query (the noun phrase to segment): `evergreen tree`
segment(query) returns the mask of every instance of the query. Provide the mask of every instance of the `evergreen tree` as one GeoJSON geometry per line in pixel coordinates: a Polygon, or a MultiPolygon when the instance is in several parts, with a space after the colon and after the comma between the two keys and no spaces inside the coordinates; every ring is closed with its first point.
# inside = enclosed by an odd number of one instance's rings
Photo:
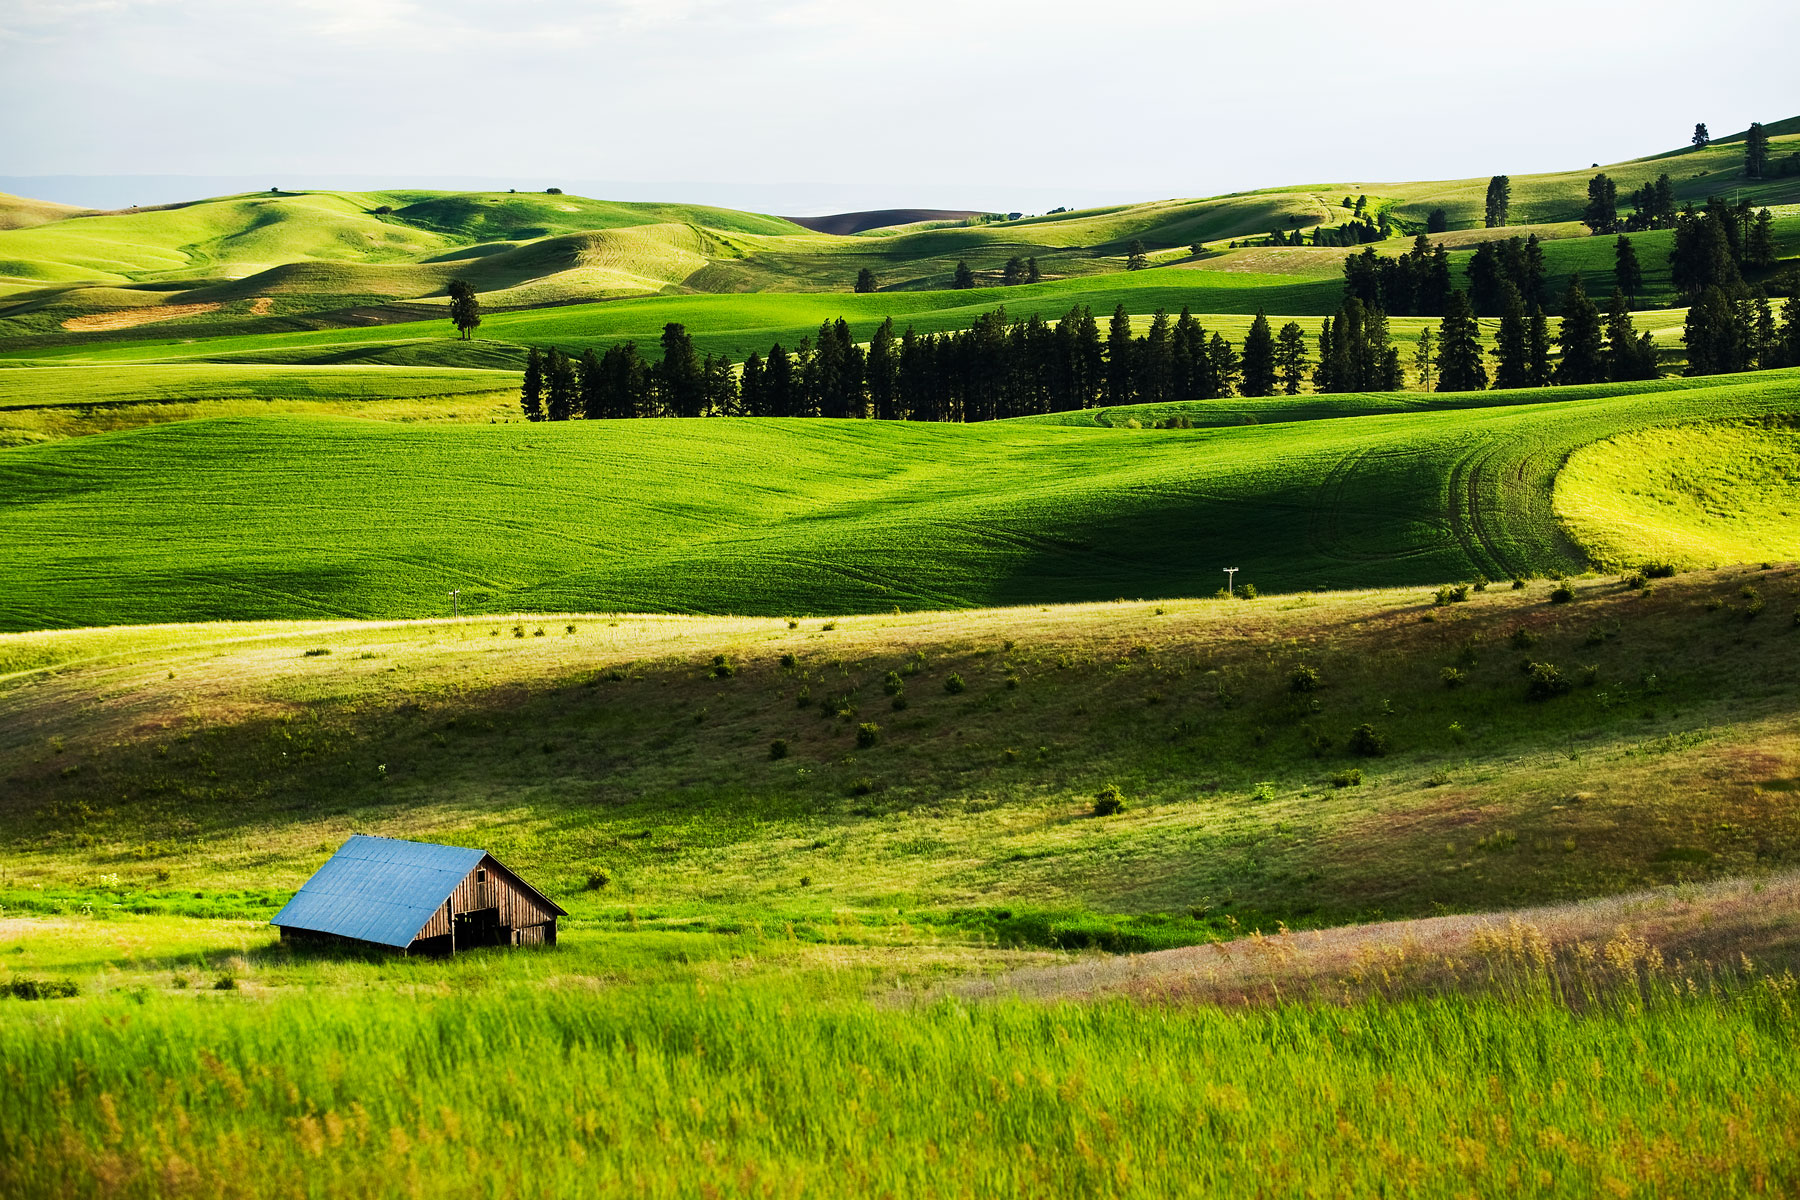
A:
{"type": "Polygon", "coordinates": [[[1587,296],[1578,273],[1572,277],[1562,302],[1562,322],[1558,337],[1561,355],[1553,377],[1558,385],[1599,383],[1605,381],[1607,374],[1600,317],[1597,308],[1587,296]]]}
{"type": "Polygon", "coordinates": [[[544,364],[545,396],[544,407],[546,419],[553,421],[568,420],[576,410],[580,400],[579,387],[575,367],[569,356],[558,348],[551,348],[544,364]]]}
{"type": "Polygon", "coordinates": [[[460,340],[469,340],[474,329],[481,325],[480,305],[474,288],[466,281],[459,279],[450,281],[447,288],[450,300],[449,315],[458,331],[460,340]]]}
{"type": "Polygon", "coordinates": [[[1485,207],[1485,226],[1489,228],[1503,227],[1507,224],[1510,205],[1510,178],[1505,175],[1496,175],[1491,180],[1487,191],[1485,207]]]}
{"type": "Polygon", "coordinates": [[[1786,299],[1783,308],[1783,319],[1778,362],[1779,366],[1800,366],[1800,291],[1786,299]]]}
{"type": "Polygon", "coordinates": [[[1531,386],[1528,364],[1528,348],[1529,328],[1523,301],[1518,289],[1508,284],[1493,353],[1496,359],[1494,386],[1498,389],[1517,389],[1531,386]]]}
{"type": "Polygon", "coordinates": [[[1026,268],[1023,258],[1014,255],[1004,264],[1002,282],[1004,286],[1013,286],[1023,283],[1026,278],[1026,268]]]}
{"type": "Polygon", "coordinates": [[[1318,344],[1319,360],[1313,374],[1314,390],[1320,393],[1339,392],[1337,369],[1337,338],[1333,318],[1327,315],[1322,321],[1318,344]]]}
{"type": "Polygon", "coordinates": [[[1127,270],[1142,270],[1148,266],[1147,253],[1145,245],[1141,239],[1133,239],[1128,248],[1127,270]]]}
{"type": "Polygon", "coordinates": [[[855,292],[859,294],[873,293],[877,291],[878,285],[876,277],[872,269],[868,267],[864,267],[859,270],[854,287],[855,292]]]}
{"type": "Polygon", "coordinates": [[[1744,371],[1746,364],[1747,338],[1736,307],[1719,286],[1709,286],[1689,308],[1683,338],[1687,346],[1687,375],[1698,376],[1744,371]]]}
{"type": "Polygon", "coordinates": [[[744,416],[759,417],[769,416],[767,396],[764,384],[764,361],[760,355],[753,351],[745,361],[739,382],[740,398],[740,410],[744,416]]]}
{"type": "Polygon", "coordinates": [[[1038,260],[1034,256],[1026,258],[1026,282],[1033,285],[1041,281],[1041,275],[1038,260]]]}
{"type": "Polygon", "coordinates": [[[1448,219],[1446,211],[1442,207],[1431,210],[1428,214],[1426,225],[1426,233],[1442,233],[1448,231],[1448,219]]]}
{"type": "Polygon", "coordinates": [[[1767,163],[1768,145],[1768,135],[1761,122],[1752,122],[1745,135],[1745,176],[1750,179],[1759,179],[1763,178],[1767,163]]]}
{"type": "Polygon", "coordinates": [[[901,415],[898,408],[898,360],[892,320],[889,316],[877,329],[871,338],[867,354],[866,369],[868,394],[876,419],[895,420],[901,415]]]}
{"type": "Polygon", "coordinates": [[[1431,327],[1427,325],[1421,328],[1413,358],[1414,370],[1420,382],[1421,391],[1431,392],[1435,364],[1434,337],[1431,327]]]}
{"type": "Polygon", "coordinates": [[[953,287],[958,290],[966,290],[971,289],[976,285],[973,274],[966,262],[959,260],[955,268],[954,281],[953,287]]]}
{"type": "Polygon", "coordinates": [[[1751,301],[1750,345],[1749,350],[1757,369],[1771,369],[1782,365],[1781,345],[1774,316],[1767,296],[1759,292],[1751,301]]]}
{"type": "Polygon", "coordinates": [[[1463,292],[1452,292],[1446,312],[1440,324],[1437,356],[1439,392],[1456,392],[1482,390],[1487,386],[1487,375],[1479,343],[1479,326],[1463,292]]]}
{"type": "Polygon", "coordinates": [[[704,395],[701,367],[693,342],[682,324],[673,322],[665,325],[661,338],[663,357],[655,370],[655,379],[662,407],[669,415],[679,417],[696,417],[702,414],[704,395]]]}
{"type": "Polygon", "coordinates": [[[1356,199],[1354,209],[1354,215],[1359,217],[1364,215],[1367,204],[1367,199],[1366,195],[1361,195],[1356,199]]]}
{"type": "Polygon", "coordinates": [[[543,420],[543,359],[535,346],[529,349],[521,387],[521,408],[529,421],[543,420]]]}
{"type": "Polygon", "coordinates": [[[651,389],[649,364],[640,356],[635,342],[628,341],[610,348],[601,360],[602,373],[605,379],[605,415],[614,418],[631,418],[654,415],[655,409],[651,389]]]}
{"type": "Polygon", "coordinates": [[[1548,274],[1539,237],[1536,233],[1531,233],[1524,242],[1522,274],[1514,280],[1525,303],[1541,305],[1544,301],[1548,274]]]}
{"type": "Polygon", "coordinates": [[[1532,387],[1548,386],[1552,379],[1550,352],[1551,341],[1546,317],[1541,306],[1533,305],[1527,333],[1525,361],[1526,385],[1532,387]]]}
{"type": "Polygon", "coordinates": [[[709,353],[705,358],[702,371],[704,400],[703,410],[707,415],[722,416],[736,416],[742,413],[740,392],[732,361],[728,355],[720,354],[716,358],[709,353]]]}
{"type": "Polygon", "coordinates": [[[1241,361],[1242,381],[1242,394],[1247,397],[1262,397],[1274,394],[1276,378],[1275,344],[1270,325],[1265,314],[1259,309],[1244,341],[1241,361]]]}
{"type": "Polygon", "coordinates": [[[1135,348],[1131,332],[1130,319],[1123,306],[1119,303],[1111,319],[1108,335],[1104,401],[1107,406],[1127,405],[1134,401],[1134,370],[1135,348]]]}
{"type": "Polygon", "coordinates": [[[1772,217],[1767,207],[1759,210],[1746,235],[1743,254],[1744,265],[1752,269],[1765,270],[1773,267],[1776,261],[1777,251],[1774,235],[1772,217]]]}
{"type": "Polygon", "coordinates": [[[1695,125],[1692,141],[1692,145],[1697,148],[1704,148],[1710,143],[1710,137],[1706,123],[1700,122],[1695,125]]]}
{"type": "Polygon", "coordinates": [[[1096,320],[1090,308],[1083,305],[1075,332],[1075,392],[1081,408],[1092,407],[1098,400],[1104,385],[1106,367],[1105,350],[1096,320]]]}
{"type": "Polygon", "coordinates": [[[1216,394],[1221,397],[1232,395],[1241,372],[1238,357],[1229,344],[1219,333],[1213,333],[1208,341],[1207,360],[1216,389],[1216,394]]]}
{"type": "Polygon", "coordinates": [[[766,414],[775,417],[788,417],[796,415],[795,381],[792,358],[780,343],[776,342],[772,346],[763,371],[762,389],[766,414]]]}
{"type": "Polygon", "coordinates": [[[1697,214],[1690,204],[1676,218],[1674,244],[1670,255],[1671,279],[1679,295],[1690,303],[1710,286],[1732,291],[1741,284],[1741,276],[1732,250],[1730,233],[1719,207],[1710,205],[1706,214],[1697,214]]]}
{"type": "Polygon", "coordinates": [[[1631,238],[1621,234],[1615,245],[1615,281],[1617,288],[1634,302],[1643,282],[1642,272],[1631,238]]]}
{"type": "Polygon", "coordinates": [[[1137,344],[1138,359],[1136,383],[1138,398],[1145,403],[1162,403],[1173,399],[1174,380],[1172,330],[1170,318],[1165,310],[1159,309],[1153,315],[1150,327],[1144,339],[1137,344]]]}
{"type": "Polygon", "coordinates": [[[1275,362],[1284,394],[1290,396],[1298,395],[1306,377],[1308,362],[1307,346],[1304,331],[1297,322],[1289,321],[1283,325],[1276,336],[1274,355],[1275,362]]]}
{"type": "Polygon", "coordinates": [[[1615,288],[1609,308],[1605,356],[1608,378],[1615,382],[1647,380],[1658,378],[1657,359],[1652,338],[1648,333],[1639,336],[1635,330],[1629,304],[1622,290],[1615,288]]]}
{"type": "Polygon", "coordinates": [[[1593,234],[1605,234],[1614,232],[1617,225],[1617,184],[1602,172],[1593,177],[1588,188],[1588,199],[1583,219],[1593,234]]]}
{"type": "Polygon", "coordinates": [[[605,395],[604,376],[600,361],[593,349],[589,348],[582,353],[578,366],[579,386],[579,411],[581,416],[587,419],[598,419],[605,416],[605,395]]]}

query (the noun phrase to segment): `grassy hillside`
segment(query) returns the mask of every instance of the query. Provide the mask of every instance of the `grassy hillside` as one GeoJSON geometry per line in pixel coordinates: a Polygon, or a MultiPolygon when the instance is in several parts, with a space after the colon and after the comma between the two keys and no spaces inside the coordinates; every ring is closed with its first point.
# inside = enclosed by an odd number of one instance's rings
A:
{"type": "MultiPolygon", "coordinates": [[[[1560,574],[1586,565],[1552,510],[1553,481],[1569,453],[1605,438],[1668,423],[1787,416],[1795,409],[1795,371],[1706,380],[1703,386],[1596,389],[1579,400],[1532,392],[1529,402],[1210,429],[1156,431],[1005,423],[964,427],[905,423],[733,420],[414,427],[302,417],[193,421],[13,450],[0,457],[0,543],[12,548],[11,586],[0,600],[0,624],[10,629],[174,619],[436,614],[453,587],[476,612],[521,609],[796,613],[1209,594],[1228,565],[1259,586],[1298,589],[1560,574]]],[[[1758,535],[1725,519],[1711,526],[1722,544],[1758,535]]]]}

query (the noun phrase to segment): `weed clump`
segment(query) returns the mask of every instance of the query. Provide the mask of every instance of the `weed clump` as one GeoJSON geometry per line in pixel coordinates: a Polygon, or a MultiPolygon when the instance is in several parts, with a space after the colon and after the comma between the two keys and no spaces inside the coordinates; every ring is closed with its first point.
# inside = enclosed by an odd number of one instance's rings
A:
{"type": "Polygon", "coordinates": [[[597,871],[587,875],[584,884],[584,890],[591,891],[598,891],[607,887],[611,881],[609,874],[603,871],[597,871]]]}
{"type": "Polygon", "coordinates": [[[797,658],[792,652],[782,653],[779,660],[780,666],[786,669],[791,669],[797,666],[797,658]]]}
{"type": "Polygon", "coordinates": [[[785,739],[778,738],[772,740],[769,746],[769,757],[771,761],[777,761],[786,758],[789,753],[789,742],[785,739]]]}
{"type": "Polygon", "coordinates": [[[1361,786],[1363,782],[1363,775],[1362,770],[1355,768],[1335,772],[1331,777],[1332,787],[1339,789],[1361,786]]]}
{"type": "Polygon", "coordinates": [[[1387,754],[1388,742],[1386,736],[1369,723],[1364,723],[1351,730],[1347,744],[1352,753],[1365,757],[1377,757],[1387,754]]]}
{"type": "Polygon", "coordinates": [[[870,748],[878,744],[880,740],[880,729],[878,724],[874,722],[866,722],[859,724],[856,733],[856,743],[859,748],[870,748]]]}
{"type": "Polygon", "coordinates": [[[1575,597],[1575,592],[1567,579],[1559,582],[1555,589],[1550,593],[1549,600],[1551,604],[1559,604],[1572,602],[1575,597]]]}
{"type": "Polygon", "coordinates": [[[1454,689],[1463,686],[1467,680],[1466,672],[1453,666],[1446,666],[1440,673],[1440,678],[1446,688],[1454,689]]]}
{"type": "Polygon", "coordinates": [[[228,971],[219,975],[212,986],[215,991],[226,991],[237,990],[239,985],[236,976],[228,971]]]}
{"type": "Polygon", "coordinates": [[[802,686],[799,690],[796,696],[796,706],[803,709],[809,707],[812,703],[812,698],[810,692],[810,688],[806,686],[802,686]]]}
{"type": "Polygon", "coordinates": [[[960,694],[966,691],[966,684],[959,674],[953,673],[946,678],[943,686],[946,693],[952,695],[960,694]]]}
{"type": "Polygon", "coordinates": [[[1747,602],[1743,608],[1739,610],[1745,620],[1753,619],[1762,613],[1765,607],[1765,602],[1755,587],[1745,586],[1741,591],[1742,598],[1747,602]]]}
{"type": "Polygon", "coordinates": [[[1247,583],[1238,588],[1238,594],[1242,599],[1251,600],[1258,598],[1259,593],[1254,584],[1247,583]]]}
{"type": "Polygon", "coordinates": [[[1313,667],[1306,665],[1297,665],[1289,675],[1289,690],[1294,693],[1310,693],[1316,690],[1321,682],[1319,672],[1313,667]]]}
{"type": "Polygon", "coordinates": [[[1661,563],[1645,563],[1642,568],[1642,574],[1648,579],[1671,578],[1677,574],[1676,567],[1671,563],[1663,562],[1661,563]]]}
{"type": "Polygon", "coordinates": [[[1536,635],[1528,629],[1522,627],[1514,630],[1509,637],[1509,642],[1512,648],[1519,650],[1529,649],[1537,643],[1538,639],[1536,635]]]}
{"type": "Polygon", "coordinates": [[[729,678],[735,676],[737,669],[724,654],[714,655],[710,675],[715,678],[729,678]]]}
{"type": "Polygon", "coordinates": [[[1512,581],[1511,588],[1513,591],[1524,590],[1527,586],[1526,581],[1520,578],[1516,578],[1512,581]]]}
{"type": "Polygon", "coordinates": [[[1538,662],[1527,663],[1525,670],[1527,677],[1527,698],[1534,701],[1541,701],[1567,694],[1572,690],[1572,684],[1554,664],[1538,662]]]}
{"type": "Polygon", "coordinates": [[[1467,585],[1446,585],[1438,588],[1435,594],[1434,603],[1438,606],[1445,606],[1449,604],[1467,602],[1469,589],[1467,585]]]}
{"type": "Polygon", "coordinates": [[[1096,795],[1092,808],[1093,815],[1097,817],[1116,815],[1126,810],[1127,802],[1120,788],[1116,784],[1108,783],[1096,795]]]}
{"type": "Polygon", "coordinates": [[[849,789],[850,795],[857,797],[867,796],[876,789],[873,780],[868,777],[860,777],[852,781],[849,789]]]}
{"type": "Polygon", "coordinates": [[[883,685],[884,693],[890,696],[899,696],[904,690],[904,680],[898,672],[890,670],[885,677],[883,685]]]}
{"type": "Polygon", "coordinates": [[[331,654],[330,648],[314,648],[303,651],[303,657],[316,657],[325,656],[331,654]]]}
{"type": "Polygon", "coordinates": [[[1621,582],[1630,590],[1643,590],[1648,586],[1646,573],[1640,571],[1634,571],[1621,578],[1621,582]]]}

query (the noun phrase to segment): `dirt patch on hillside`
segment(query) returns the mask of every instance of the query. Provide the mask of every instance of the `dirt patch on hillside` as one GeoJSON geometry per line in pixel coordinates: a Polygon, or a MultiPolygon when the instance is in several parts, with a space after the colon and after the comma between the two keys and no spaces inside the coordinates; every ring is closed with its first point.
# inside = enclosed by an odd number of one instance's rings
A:
{"type": "Polygon", "coordinates": [[[219,302],[169,305],[108,311],[69,318],[61,323],[65,330],[80,332],[109,331],[168,321],[213,312],[222,307],[219,302]]]}
{"type": "Polygon", "coordinates": [[[268,314],[272,307],[272,297],[262,296],[255,299],[250,308],[250,315],[260,317],[268,314]]]}

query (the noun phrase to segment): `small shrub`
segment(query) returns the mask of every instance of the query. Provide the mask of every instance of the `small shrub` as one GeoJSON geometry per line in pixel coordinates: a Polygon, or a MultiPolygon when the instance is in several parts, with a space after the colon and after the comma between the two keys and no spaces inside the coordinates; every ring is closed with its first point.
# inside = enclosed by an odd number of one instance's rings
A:
{"type": "Polygon", "coordinates": [[[836,622],[826,622],[821,625],[821,630],[824,632],[834,631],[836,627],[836,622]]]}
{"type": "Polygon", "coordinates": [[[1448,732],[1452,740],[1459,744],[1465,743],[1468,739],[1468,734],[1460,724],[1460,722],[1452,722],[1448,728],[1448,732]]]}
{"type": "Polygon", "coordinates": [[[868,777],[860,777],[852,781],[849,790],[851,795],[857,797],[866,796],[872,793],[875,789],[874,781],[868,777]]]}
{"type": "Polygon", "coordinates": [[[730,678],[736,674],[736,668],[728,659],[726,655],[714,655],[711,671],[712,678],[730,678]]]}
{"type": "Polygon", "coordinates": [[[1755,588],[1746,586],[1741,593],[1747,603],[1741,610],[1742,616],[1747,620],[1753,619],[1764,611],[1765,602],[1755,588]]]}
{"type": "Polygon", "coordinates": [[[565,624],[565,631],[566,635],[573,635],[576,631],[576,625],[572,623],[565,624]]]}
{"type": "Polygon", "coordinates": [[[544,627],[540,626],[534,629],[533,636],[536,637],[541,637],[545,636],[545,632],[544,627]]]}
{"type": "Polygon", "coordinates": [[[1440,678],[1446,688],[1454,689],[1463,686],[1467,679],[1465,672],[1455,667],[1446,666],[1440,673],[1440,678]]]}
{"type": "Polygon", "coordinates": [[[1276,797],[1276,789],[1273,781],[1260,781],[1252,791],[1250,799],[1257,802],[1265,803],[1273,801],[1276,797]]]}
{"type": "Polygon", "coordinates": [[[1624,576],[1621,581],[1629,590],[1643,590],[1647,585],[1647,578],[1644,572],[1637,571],[1624,576]]]}
{"type": "Polygon", "coordinates": [[[805,888],[810,887],[812,883],[811,875],[802,875],[798,882],[800,887],[805,888]]]}
{"type": "Polygon", "coordinates": [[[611,881],[609,875],[603,871],[597,871],[587,875],[584,886],[586,891],[598,891],[607,887],[611,881]]]}
{"type": "Polygon", "coordinates": [[[1249,583],[1245,583],[1238,588],[1238,593],[1241,599],[1252,600],[1258,597],[1259,593],[1254,584],[1249,583]]]}
{"type": "Polygon", "coordinates": [[[1473,585],[1473,590],[1478,593],[1484,593],[1488,589],[1489,583],[1485,578],[1476,581],[1473,585]]]}
{"type": "Polygon", "coordinates": [[[799,623],[797,619],[789,618],[786,623],[789,630],[797,629],[799,623]]]}
{"type": "Polygon", "coordinates": [[[1320,683],[1320,676],[1316,669],[1307,665],[1297,665],[1289,675],[1289,690],[1294,693],[1309,693],[1315,691],[1320,683]]]}
{"type": "Polygon", "coordinates": [[[1648,579],[1671,578],[1676,575],[1676,567],[1671,563],[1646,563],[1642,568],[1642,574],[1648,579]]]}
{"type": "Polygon", "coordinates": [[[791,669],[797,666],[797,658],[793,653],[789,652],[781,655],[779,660],[780,666],[786,669],[791,669]]]}
{"type": "Polygon", "coordinates": [[[1569,693],[1573,686],[1554,664],[1534,662],[1527,664],[1527,698],[1538,702],[1569,693]]]}
{"type": "Polygon", "coordinates": [[[1352,768],[1334,773],[1331,777],[1332,787],[1339,789],[1361,786],[1363,782],[1363,774],[1360,769],[1352,768]]]}
{"type": "Polygon", "coordinates": [[[1388,748],[1387,738],[1371,724],[1365,723],[1354,728],[1350,733],[1347,744],[1352,753],[1365,757],[1375,757],[1384,755],[1388,748]]]}
{"type": "Polygon", "coordinates": [[[314,648],[303,651],[303,657],[317,657],[329,655],[333,652],[328,648],[314,648]]]}
{"type": "Polygon", "coordinates": [[[239,985],[234,974],[226,972],[219,975],[212,986],[213,990],[222,991],[236,990],[239,985]]]}
{"type": "Polygon", "coordinates": [[[1513,631],[1508,639],[1512,648],[1519,650],[1529,649],[1537,643],[1538,639],[1536,635],[1528,629],[1521,627],[1513,631]]]}
{"type": "Polygon", "coordinates": [[[1126,810],[1127,802],[1120,788],[1116,784],[1108,783],[1096,795],[1092,808],[1093,815],[1097,817],[1116,815],[1126,810]]]}
{"type": "Polygon", "coordinates": [[[888,671],[885,677],[883,687],[885,694],[892,696],[900,695],[904,690],[904,680],[897,671],[888,671]]]}
{"type": "Polygon", "coordinates": [[[1580,682],[1582,687],[1591,687],[1597,684],[1600,670],[1599,666],[1590,664],[1583,667],[1580,682]]]}
{"type": "Polygon", "coordinates": [[[907,698],[903,692],[892,697],[891,702],[891,708],[895,711],[903,711],[908,707],[909,703],[907,698]]]}
{"type": "Polygon", "coordinates": [[[1575,597],[1575,593],[1569,582],[1565,580],[1559,582],[1550,594],[1549,599],[1551,604],[1559,604],[1572,602],[1575,597]]]}
{"type": "Polygon", "coordinates": [[[1433,788],[1448,785],[1451,781],[1451,777],[1447,772],[1440,770],[1435,772],[1426,779],[1425,786],[1433,788]]]}
{"type": "Polygon", "coordinates": [[[1465,585],[1446,585],[1438,588],[1435,594],[1434,603],[1439,606],[1444,606],[1455,603],[1467,602],[1469,588],[1465,585]]]}
{"type": "Polygon", "coordinates": [[[777,738],[772,740],[769,746],[769,757],[772,762],[786,758],[789,753],[789,744],[786,739],[777,738]]]}
{"type": "Polygon", "coordinates": [[[810,706],[812,702],[809,687],[804,686],[797,692],[796,701],[798,707],[803,709],[810,706]]]}
{"type": "Polygon", "coordinates": [[[856,743],[859,748],[869,748],[877,745],[880,739],[880,729],[878,724],[874,722],[864,722],[859,725],[856,732],[856,743]]]}
{"type": "Polygon", "coordinates": [[[1009,690],[1016,690],[1020,684],[1020,680],[1018,676],[1014,675],[1009,675],[1005,680],[1005,687],[1009,690]]]}
{"type": "Polygon", "coordinates": [[[1527,585],[1525,580],[1516,577],[1512,582],[1510,589],[1516,591],[1525,589],[1527,585]]]}
{"type": "Polygon", "coordinates": [[[966,685],[960,674],[953,673],[946,678],[943,685],[945,693],[953,695],[960,694],[966,691],[966,685]]]}
{"type": "Polygon", "coordinates": [[[1704,607],[1707,612],[1716,612],[1724,606],[1724,602],[1720,597],[1709,597],[1705,602],[1704,607]]]}

